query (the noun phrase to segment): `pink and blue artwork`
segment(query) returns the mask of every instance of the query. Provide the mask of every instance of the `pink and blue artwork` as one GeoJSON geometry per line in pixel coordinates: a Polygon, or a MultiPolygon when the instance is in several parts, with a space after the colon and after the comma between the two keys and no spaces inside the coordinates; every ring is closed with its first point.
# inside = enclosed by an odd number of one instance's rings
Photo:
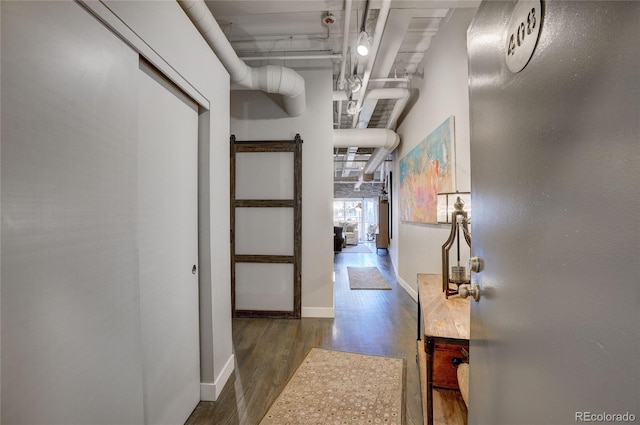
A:
{"type": "Polygon", "coordinates": [[[443,192],[452,192],[455,186],[454,175],[455,165],[454,116],[448,118],[404,157],[400,161],[400,195],[399,199],[400,219],[403,221],[425,223],[437,223],[437,194],[443,192]]]}

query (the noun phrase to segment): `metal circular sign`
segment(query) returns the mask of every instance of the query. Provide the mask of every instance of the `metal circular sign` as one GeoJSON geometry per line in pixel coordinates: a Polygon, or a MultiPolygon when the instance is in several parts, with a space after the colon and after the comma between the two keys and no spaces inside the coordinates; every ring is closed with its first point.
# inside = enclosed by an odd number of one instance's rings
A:
{"type": "Polygon", "coordinates": [[[542,22],[542,7],[541,0],[520,0],[516,4],[507,28],[506,49],[506,62],[508,69],[514,73],[520,72],[526,66],[534,52],[536,47],[542,22]]]}

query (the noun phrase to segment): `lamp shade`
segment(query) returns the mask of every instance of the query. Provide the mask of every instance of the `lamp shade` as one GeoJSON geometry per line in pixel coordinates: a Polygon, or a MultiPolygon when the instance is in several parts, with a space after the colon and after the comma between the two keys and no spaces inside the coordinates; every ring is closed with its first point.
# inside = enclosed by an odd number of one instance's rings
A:
{"type": "Polygon", "coordinates": [[[469,214],[471,210],[471,192],[446,192],[437,194],[437,222],[444,224],[451,224],[451,217],[454,210],[454,205],[458,197],[464,202],[464,210],[469,214]]]}

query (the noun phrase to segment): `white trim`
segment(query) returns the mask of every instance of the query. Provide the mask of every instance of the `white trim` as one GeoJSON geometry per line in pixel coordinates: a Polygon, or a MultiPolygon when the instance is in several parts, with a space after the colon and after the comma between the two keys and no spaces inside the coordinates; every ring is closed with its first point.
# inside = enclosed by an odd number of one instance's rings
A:
{"type": "Polygon", "coordinates": [[[216,385],[213,383],[200,383],[200,400],[203,401],[216,401],[217,397],[216,396],[216,385]]]}
{"type": "Polygon", "coordinates": [[[210,110],[210,104],[208,99],[204,96],[194,87],[175,69],[166,61],[123,21],[106,5],[101,1],[97,1],[77,0],[81,5],[103,23],[126,43],[148,61],[152,64],[167,78],[176,85],[202,107],[206,110],[210,110]]]}
{"type": "Polygon", "coordinates": [[[327,307],[302,307],[302,317],[309,318],[335,318],[335,310],[332,306],[331,308],[327,307]]]}
{"type": "Polygon", "coordinates": [[[414,288],[405,281],[398,275],[397,274],[396,278],[398,282],[406,291],[417,303],[418,300],[418,294],[415,288],[414,288]]]}
{"type": "Polygon", "coordinates": [[[225,365],[222,371],[214,383],[200,383],[200,401],[216,401],[225,385],[234,371],[235,356],[232,354],[225,365]]]}

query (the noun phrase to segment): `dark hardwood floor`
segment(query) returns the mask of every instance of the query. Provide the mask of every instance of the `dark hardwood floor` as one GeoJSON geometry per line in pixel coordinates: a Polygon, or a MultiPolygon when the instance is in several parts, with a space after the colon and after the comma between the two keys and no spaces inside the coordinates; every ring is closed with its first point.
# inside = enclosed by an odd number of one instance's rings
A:
{"type": "Polygon", "coordinates": [[[335,301],[335,319],[304,318],[300,320],[276,319],[233,319],[233,340],[236,360],[235,371],[216,402],[201,402],[187,421],[188,425],[205,424],[254,425],[258,423],[311,348],[315,347],[367,354],[406,358],[407,371],[406,382],[406,425],[423,424],[418,371],[416,360],[416,334],[417,304],[396,281],[394,271],[388,254],[383,249],[375,253],[375,245],[370,253],[339,253],[334,258],[335,281],[334,287],[335,301]],[[346,266],[377,266],[392,286],[392,290],[349,290],[346,266]]]}

